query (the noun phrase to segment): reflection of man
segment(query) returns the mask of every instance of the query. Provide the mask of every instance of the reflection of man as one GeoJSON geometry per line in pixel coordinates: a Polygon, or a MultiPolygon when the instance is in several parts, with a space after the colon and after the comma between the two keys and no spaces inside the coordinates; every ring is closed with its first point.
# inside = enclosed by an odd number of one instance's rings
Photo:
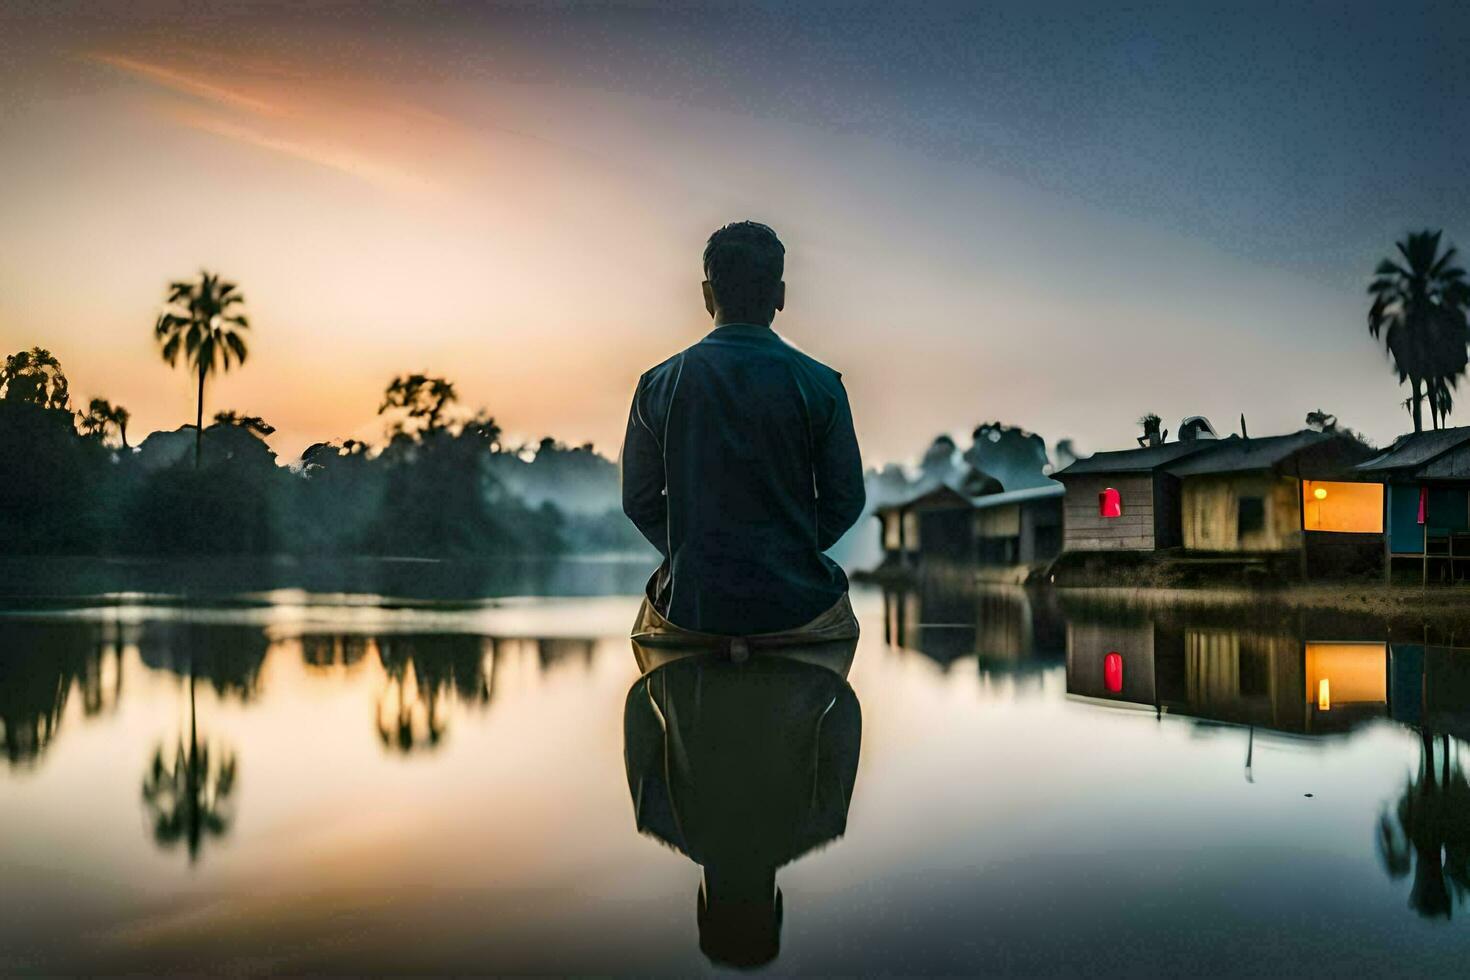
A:
{"type": "Polygon", "coordinates": [[[624,713],[625,763],[638,829],[676,848],[703,868],[697,908],[701,950],[714,962],[750,968],[770,961],[779,953],[782,911],[777,869],[843,834],[858,767],[862,718],[856,695],[840,675],[824,668],[782,657],[755,658],[740,666],[711,656],[693,656],[655,669],[636,682],[628,693],[624,713]]]}
{"type": "Polygon", "coordinates": [[[735,636],[795,630],[845,600],[847,583],[841,568],[823,554],[856,520],[865,504],[861,464],[848,401],[838,373],[786,344],[769,326],[785,302],[784,247],[770,227],[743,221],[715,231],[704,249],[704,297],[716,328],[705,339],[642,375],[635,392],[622,454],[624,511],[666,559],[653,600],[661,613],[684,630],[735,636]]]}

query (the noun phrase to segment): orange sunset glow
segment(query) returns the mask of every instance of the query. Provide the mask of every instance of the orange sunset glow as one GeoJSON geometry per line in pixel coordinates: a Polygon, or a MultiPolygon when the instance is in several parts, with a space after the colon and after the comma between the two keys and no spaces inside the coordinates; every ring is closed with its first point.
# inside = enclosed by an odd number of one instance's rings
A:
{"type": "MultiPolygon", "coordinates": [[[[168,281],[210,268],[241,284],[254,326],[249,364],[214,383],[205,409],[258,413],[278,426],[271,444],[287,461],[316,439],[381,437],[375,398],[393,373],[423,369],[452,377],[468,410],[485,406],[515,439],[591,440],[615,456],[630,389],[639,372],[708,331],[699,296],[699,248],[711,229],[736,216],[771,221],[789,244],[790,302],[776,329],[845,372],[868,460],[910,460],[935,431],[961,432],[990,416],[1099,449],[1125,438],[1140,407],[1120,392],[1147,386],[1150,405],[1169,418],[1202,411],[1279,428],[1358,387],[1385,384],[1383,364],[1336,339],[1359,317],[1356,291],[1106,205],[864,125],[821,125],[807,113],[742,111],[737,97],[681,98],[653,77],[639,79],[621,34],[608,35],[610,64],[584,63],[507,15],[460,37],[447,28],[385,34],[368,18],[139,18],[133,23],[75,13],[64,30],[20,16],[3,73],[8,175],[0,191],[9,248],[0,272],[0,334],[8,348],[43,342],[64,362],[78,394],[126,403],[141,433],[187,420],[190,380],[162,369],[148,331],[168,281]],[[1210,350],[1211,385],[1155,373],[1133,354],[1163,333],[1175,349],[1210,350]],[[1310,350],[1320,374],[1311,387],[1286,383],[1296,357],[1310,350]],[[1103,369],[1111,384],[1088,384],[1103,369]]],[[[1353,422],[1385,438],[1399,425],[1390,406],[1353,422]]]]}

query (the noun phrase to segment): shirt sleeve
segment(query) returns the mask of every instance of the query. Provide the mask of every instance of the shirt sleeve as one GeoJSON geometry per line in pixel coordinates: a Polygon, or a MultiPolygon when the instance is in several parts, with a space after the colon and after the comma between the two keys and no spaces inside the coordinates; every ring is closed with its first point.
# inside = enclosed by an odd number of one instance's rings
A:
{"type": "Polygon", "coordinates": [[[640,532],[664,557],[668,559],[667,517],[664,464],[661,446],[640,412],[641,380],[632,401],[621,457],[621,477],[623,510],[640,532]]]}
{"type": "Polygon", "coordinates": [[[837,402],[831,424],[816,446],[816,457],[814,461],[818,519],[818,547],[825,552],[860,518],[866,501],[861,459],[849,403],[845,389],[839,381],[837,387],[837,402]]]}

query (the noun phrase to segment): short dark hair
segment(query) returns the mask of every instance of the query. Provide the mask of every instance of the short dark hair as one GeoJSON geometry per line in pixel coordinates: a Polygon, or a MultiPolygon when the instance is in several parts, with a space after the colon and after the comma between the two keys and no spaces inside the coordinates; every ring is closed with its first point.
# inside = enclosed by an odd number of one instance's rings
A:
{"type": "Polygon", "coordinates": [[[770,324],[775,312],[775,294],[784,272],[784,246],[770,226],[752,221],[741,221],[724,226],[710,235],[703,254],[704,272],[716,300],[727,321],[770,324]]]}

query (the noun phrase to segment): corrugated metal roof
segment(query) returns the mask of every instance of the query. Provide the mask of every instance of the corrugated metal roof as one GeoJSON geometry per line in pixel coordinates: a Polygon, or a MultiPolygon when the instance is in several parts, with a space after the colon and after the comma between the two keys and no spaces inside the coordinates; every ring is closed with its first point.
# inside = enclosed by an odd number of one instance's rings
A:
{"type": "Polygon", "coordinates": [[[1048,484],[971,498],[975,509],[986,509],[994,507],[1065,496],[1065,487],[1061,484],[1051,480],[1048,484]]]}
{"type": "Polygon", "coordinates": [[[1219,442],[1214,452],[1189,458],[1167,469],[1176,476],[1246,472],[1271,468],[1287,460],[1300,451],[1329,442],[1338,436],[1314,430],[1308,429],[1291,434],[1248,439],[1233,435],[1219,442]]]}
{"type": "Polygon", "coordinates": [[[1357,469],[1364,472],[1381,472],[1404,469],[1415,469],[1432,461],[1436,458],[1470,440],[1470,425],[1401,436],[1388,450],[1359,465],[1357,469]]]}
{"type": "Polygon", "coordinates": [[[1153,447],[1096,453],[1085,459],[1078,460],[1053,476],[1057,478],[1097,473],[1146,472],[1155,470],[1188,456],[1207,450],[1217,450],[1224,442],[1219,440],[1198,440],[1189,442],[1175,442],[1153,447]]]}
{"type": "Polygon", "coordinates": [[[926,498],[943,494],[951,494],[969,503],[976,510],[1061,496],[1065,495],[1065,486],[1050,480],[1046,485],[1024,488],[1018,490],[974,496],[965,494],[951,483],[932,483],[901,501],[892,502],[876,508],[874,512],[881,513],[906,508],[926,498]]]}

